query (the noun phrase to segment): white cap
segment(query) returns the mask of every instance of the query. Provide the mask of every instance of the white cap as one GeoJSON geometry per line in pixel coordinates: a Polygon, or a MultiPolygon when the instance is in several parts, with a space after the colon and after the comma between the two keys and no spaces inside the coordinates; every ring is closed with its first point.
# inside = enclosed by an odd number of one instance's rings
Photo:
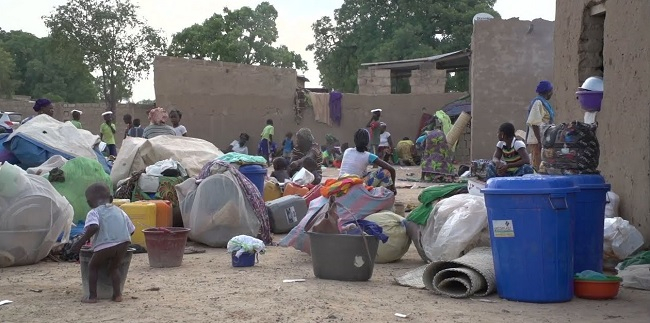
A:
{"type": "Polygon", "coordinates": [[[114,113],[111,111],[108,111],[104,112],[100,115],[104,116],[108,115],[112,115],[114,113]]]}
{"type": "Polygon", "coordinates": [[[371,113],[380,112],[382,112],[382,109],[375,109],[371,110],[371,113]]]}
{"type": "Polygon", "coordinates": [[[74,110],[71,111],[71,113],[78,112],[79,114],[83,114],[83,112],[79,110],[74,109],[74,110]]]}

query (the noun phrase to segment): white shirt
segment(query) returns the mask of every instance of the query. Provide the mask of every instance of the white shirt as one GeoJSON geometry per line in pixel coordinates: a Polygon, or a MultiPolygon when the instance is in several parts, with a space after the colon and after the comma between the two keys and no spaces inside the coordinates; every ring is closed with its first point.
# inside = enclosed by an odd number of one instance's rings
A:
{"type": "MultiPolygon", "coordinates": [[[[514,150],[517,151],[522,148],[526,148],[526,144],[522,141],[515,138],[513,138],[513,140],[511,144],[511,147],[514,147],[514,150]]],[[[499,141],[497,144],[497,146],[499,149],[503,149],[506,145],[507,144],[503,141],[499,141]]]]}
{"type": "Polygon", "coordinates": [[[377,156],[367,151],[362,153],[358,151],[354,148],[349,148],[344,152],[341,164],[340,172],[339,176],[348,175],[356,175],[361,177],[365,176],[368,166],[376,161],[378,158],[377,156]]]}
{"type": "Polygon", "coordinates": [[[385,131],[385,132],[380,134],[380,141],[379,146],[382,147],[389,147],[389,144],[388,139],[391,135],[389,132],[385,131]]]}
{"type": "Polygon", "coordinates": [[[179,127],[175,127],[173,128],[177,136],[182,136],[186,134],[187,132],[186,127],[182,125],[177,126],[179,127]]]}
{"type": "Polygon", "coordinates": [[[546,129],[548,128],[550,120],[550,115],[540,100],[536,100],[533,104],[527,120],[528,130],[528,138],[525,139],[528,144],[539,144],[531,126],[539,126],[540,130],[540,138],[542,138],[546,129]]]}
{"type": "Polygon", "coordinates": [[[248,147],[246,146],[240,146],[240,144],[238,140],[234,140],[230,145],[233,147],[232,150],[234,152],[242,154],[248,154],[248,147]]]}
{"type": "MultiPolygon", "coordinates": [[[[88,228],[91,225],[99,225],[99,214],[96,209],[91,209],[88,213],[84,225],[84,229],[88,228]]],[[[106,243],[95,246],[93,246],[93,251],[97,251],[112,247],[121,243],[122,242],[116,242],[114,243],[106,243]]],[[[134,232],[136,228],[126,213],[122,211],[123,216],[126,218],[127,225],[130,235],[134,232]]]]}

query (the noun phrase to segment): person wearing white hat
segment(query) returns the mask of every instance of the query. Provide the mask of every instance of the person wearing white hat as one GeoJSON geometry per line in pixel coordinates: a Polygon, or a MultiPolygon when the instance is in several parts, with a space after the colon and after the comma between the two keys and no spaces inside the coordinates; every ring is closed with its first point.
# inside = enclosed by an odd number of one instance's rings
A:
{"type": "Polygon", "coordinates": [[[369,128],[370,138],[370,152],[376,155],[378,154],[378,147],[380,143],[380,122],[379,120],[381,116],[382,109],[371,109],[372,116],[366,127],[369,128]]]}
{"type": "Polygon", "coordinates": [[[83,129],[82,125],[80,121],[81,115],[82,115],[82,111],[78,110],[74,109],[76,110],[72,110],[71,114],[73,120],[70,121],[70,123],[74,125],[77,129],[83,129]]]}
{"type": "Polygon", "coordinates": [[[101,114],[105,122],[100,126],[100,139],[106,143],[109,152],[109,156],[117,156],[117,151],[115,138],[116,128],[115,124],[112,122],[113,112],[107,111],[101,114]]]}

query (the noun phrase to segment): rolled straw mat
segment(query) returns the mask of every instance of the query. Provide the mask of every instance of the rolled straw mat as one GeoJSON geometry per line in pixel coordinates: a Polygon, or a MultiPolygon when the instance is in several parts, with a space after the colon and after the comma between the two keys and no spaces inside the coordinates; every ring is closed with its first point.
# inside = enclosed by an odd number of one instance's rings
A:
{"type": "Polygon", "coordinates": [[[495,275],[491,248],[487,247],[480,247],[472,250],[460,258],[450,261],[440,261],[431,263],[408,272],[404,276],[395,278],[399,285],[418,288],[425,288],[437,294],[448,296],[454,298],[467,298],[473,296],[487,296],[496,291],[496,279],[495,275]]]}

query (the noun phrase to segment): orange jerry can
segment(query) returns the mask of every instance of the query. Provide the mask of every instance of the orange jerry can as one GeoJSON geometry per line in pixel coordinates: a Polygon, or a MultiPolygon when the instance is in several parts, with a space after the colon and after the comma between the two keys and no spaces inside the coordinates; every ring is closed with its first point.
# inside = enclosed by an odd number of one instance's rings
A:
{"type": "Polygon", "coordinates": [[[305,196],[308,192],[309,194],[309,189],[306,187],[301,186],[291,183],[289,183],[285,185],[284,192],[283,196],[296,195],[301,196],[305,196]]]}
{"type": "Polygon", "coordinates": [[[156,204],[156,227],[173,227],[173,211],[171,202],[166,200],[142,200],[135,203],[152,203],[156,204]]]}

